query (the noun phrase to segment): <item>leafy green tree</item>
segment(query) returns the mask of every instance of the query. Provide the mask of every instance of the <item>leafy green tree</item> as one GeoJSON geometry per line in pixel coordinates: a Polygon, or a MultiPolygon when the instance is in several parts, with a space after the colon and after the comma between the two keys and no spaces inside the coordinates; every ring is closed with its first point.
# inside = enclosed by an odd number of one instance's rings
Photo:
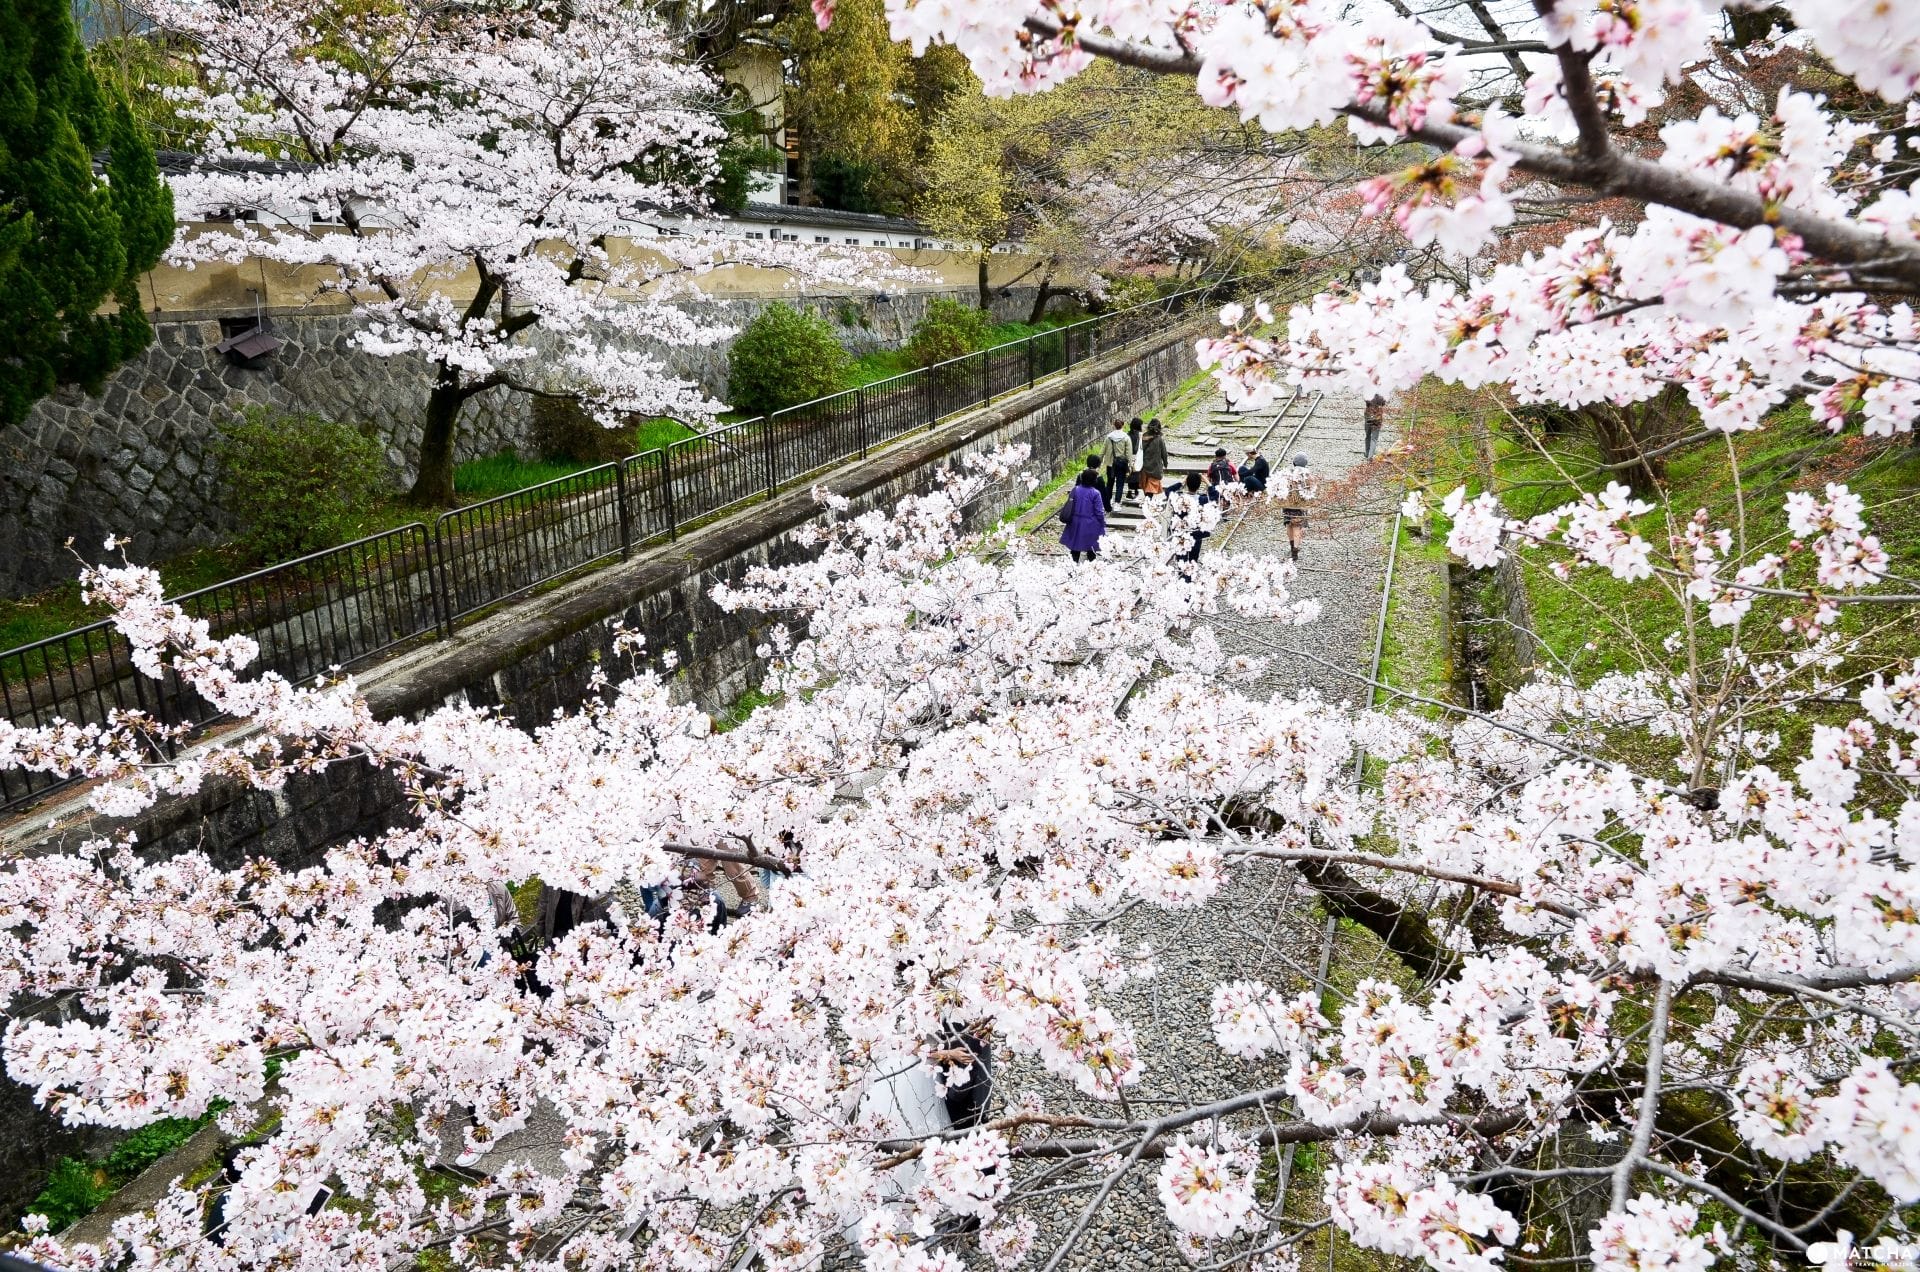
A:
{"type": "Polygon", "coordinates": [[[832,155],[825,155],[813,162],[814,190],[822,206],[846,211],[868,213],[885,213],[899,210],[884,201],[884,196],[876,196],[876,189],[880,184],[880,175],[873,165],[832,155]]]}
{"type": "Polygon", "coordinates": [[[821,32],[808,5],[792,5],[775,30],[787,54],[788,78],[784,126],[798,137],[797,193],[801,203],[895,214],[904,213],[912,203],[927,161],[928,127],[953,97],[979,93],[978,83],[957,50],[944,46],[929,47],[919,58],[891,37],[883,0],[839,0],[831,29],[821,32]]]}
{"type": "Polygon", "coordinates": [[[173,234],[172,196],[159,177],[155,158],[124,100],[96,80],[74,25],[68,0],[11,0],[0,8],[0,422],[19,422],[34,402],[61,384],[74,383],[96,392],[107,374],[153,338],[137,292],[138,277],[153,266],[173,234]],[[104,175],[94,169],[95,155],[103,157],[104,175]]]}
{"type": "Polygon", "coordinates": [[[737,337],[729,354],[729,397],[735,409],[755,414],[766,414],[837,391],[841,386],[850,360],[825,320],[777,302],[762,310],[737,337]]]}

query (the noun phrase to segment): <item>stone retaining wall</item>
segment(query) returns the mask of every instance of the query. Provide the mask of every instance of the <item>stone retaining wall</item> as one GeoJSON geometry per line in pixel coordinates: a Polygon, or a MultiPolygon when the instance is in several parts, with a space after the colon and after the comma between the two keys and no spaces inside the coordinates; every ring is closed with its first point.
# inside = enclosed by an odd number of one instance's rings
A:
{"type": "MultiPolygon", "coordinates": [[[[753,566],[786,564],[804,556],[792,533],[818,516],[810,490],[794,490],[742,510],[679,539],[504,609],[444,639],[363,672],[358,677],[371,707],[382,717],[415,716],[449,703],[497,704],[520,721],[539,721],[585,700],[595,668],[614,665],[615,628],[644,633],[650,657],[672,649],[679,657],[676,691],[714,711],[730,704],[758,682],[755,650],[766,634],[755,615],[723,612],[707,598],[714,582],[739,583],[753,566]]],[[[937,469],[971,453],[1018,441],[1030,445],[1035,474],[1066,472],[1106,430],[1108,422],[1153,408],[1194,370],[1193,326],[1170,329],[1164,340],[1088,362],[1049,383],[1004,398],[836,471],[817,484],[851,500],[851,514],[893,507],[902,496],[930,489],[937,469]]],[[[325,846],[380,831],[403,813],[402,791],[392,779],[354,763],[291,780],[277,793],[212,782],[196,797],[166,804],[131,825],[144,854],[156,857],[201,850],[223,869],[263,856],[294,869],[315,863],[325,846]]],[[[0,1230],[12,1225],[60,1156],[96,1149],[100,1133],[64,1127],[34,1107],[25,1089],[0,1080],[0,1230]]],[[[0,854],[60,851],[117,827],[87,817],[77,796],[23,813],[0,831],[0,854]]],[[[1014,506],[1023,493],[1011,490],[974,508],[975,521],[986,524],[1014,506]]]]}
{"type": "MultiPolygon", "coordinates": [[[[259,370],[234,367],[212,349],[223,337],[218,318],[158,322],[154,344],[112,375],[97,398],[68,387],[39,402],[20,425],[0,427],[0,596],[18,596],[74,577],[75,563],[66,541],[92,561],[106,535],[132,536],[132,560],[151,561],[222,539],[232,524],[220,503],[213,456],[221,427],[249,406],[267,406],[371,426],[384,443],[398,482],[411,482],[431,375],[417,356],[379,357],[362,352],[352,340],[360,320],[346,313],[273,314],[274,334],[285,343],[259,370]]],[[[824,295],[787,301],[825,317],[855,354],[900,346],[937,295],[973,303],[978,293],[958,290],[902,292],[883,302],[873,295],[824,295]]],[[[527,446],[531,399],[498,389],[472,399],[462,415],[458,447],[460,460],[527,446]]],[[[730,339],[699,349],[660,349],[668,365],[724,400],[730,339]]],[[[739,329],[765,306],[768,299],[716,298],[693,305],[702,317],[739,329]]],[[[1034,298],[1033,286],[1014,286],[996,292],[994,313],[1001,319],[1027,317],[1034,298]]],[[[548,339],[536,327],[530,334],[536,347],[548,339]]]]}

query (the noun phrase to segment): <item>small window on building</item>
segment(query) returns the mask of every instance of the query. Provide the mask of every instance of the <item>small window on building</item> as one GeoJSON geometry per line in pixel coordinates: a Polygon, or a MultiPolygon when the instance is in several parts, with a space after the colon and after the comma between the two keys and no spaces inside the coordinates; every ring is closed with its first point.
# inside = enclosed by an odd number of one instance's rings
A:
{"type": "Polygon", "coordinates": [[[848,236],[845,240],[845,244],[858,246],[861,240],[856,236],[848,236]]]}
{"type": "Polygon", "coordinates": [[[763,233],[759,231],[747,231],[746,238],[754,240],[760,240],[764,238],[763,233]]]}
{"type": "Polygon", "coordinates": [[[826,235],[817,235],[813,238],[816,243],[825,244],[830,242],[830,237],[826,235]]]}

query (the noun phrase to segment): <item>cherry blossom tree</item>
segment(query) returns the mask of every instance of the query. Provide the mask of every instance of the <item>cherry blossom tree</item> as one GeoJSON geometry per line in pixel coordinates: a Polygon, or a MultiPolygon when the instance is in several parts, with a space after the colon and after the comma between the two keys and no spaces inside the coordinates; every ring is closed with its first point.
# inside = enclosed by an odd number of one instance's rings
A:
{"type": "MultiPolygon", "coordinates": [[[[1494,711],[1435,718],[1252,695],[1259,662],[1226,642],[1286,645],[1317,616],[1288,563],[1253,554],[1175,558],[1220,512],[1177,495],[1095,562],[1074,567],[965,527],[974,503],[1020,476],[1023,455],[1000,452],[887,513],[826,501],[804,562],[758,572],[717,599],[781,620],[762,653],[772,705],[722,733],[645,664],[578,711],[529,728],[465,706],[377,721],[346,681],[305,687],[243,673],[253,650],[166,606],[150,571],[100,567],[86,576],[150,674],[177,673],[245,726],[157,764],[147,717],[0,731],[0,763],[94,778],[93,808],[123,818],[221,780],[267,787],[338,762],[384,766],[410,790],[406,822],[300,868],[148,856],[127,833],[0,867],[0,973],[7,1072],[71,1120],[121,1127],[269,1098],[279,1117],[240,1158],[222,1243],[206,1242],[192,1188],[116,1225],[114,1250],[29,1244],[55,1265],[193,1269],[404,1266],[428,1247],[465,1266],[802,1269],[855,1259],[878,1272],[955,1272],[967,1251],[1052,1272],[1127,1174],[1147,1174],[1183,1251],[1204,1267],[1288,1268],[1309,1234],[1262,1182],[1265,1155],[1320,1144],[1326,1220],[1362,1247],[1452,1270],[1573,1262],[1605,1271],[1787,1264],[1896,1231],[1919,1199],[1920,675],[1909,658],[1861,673],[1853,615],[1910,615],[1920,593],[1898,577],[1860,499],[1840,482],[1776,500],[1784,537],[1750,535],[1747,513],[1669,517],[1664,543],[1642,534],[1655,510],[1617,483],[1536,517],[1513,517],[1490,492],[1444,494],[1449,548],[1476,567],[1515,552],[1660,588],[1680,609],[1668,667],[1587,684],[1545,674],[1494,711]],[[1243,977],[1213,987],[1212,1041],[1245,1064],[1243,1089],[1211,1104],[1132,1101],[1154,1063],[1112,991],[1156,968],[1114,935],[1126,912],[1203,906],[1251,871],[1280,869],[1320,906],[1374,930],[1415,982],[1371,976],[1338,1001],[1243,977]],[[1081,1094],[1073,1108],[1030,1094],[950,1132],[905,1126],[867,1096],[903,1070],[965,1079],[962,1030],[1081,1094]],[[523,965],[503,946],[487,890],[532,879],[613,903],[523,965]],[[561,1123],[566,1153],[553,1173],[512,1165],[436,1198],[421,1185],[447,1137],[484,1149],[536,1117],[561,1123]],[[696,862],[761,865],[782,875],[765,909],[712,931],[696,862]],[[1551,1253],[1522,1194],[1539,1181],[1587,1181],[1604,1197],[1599,1217],[1551,1253]],[[1064,1242],[1038,1250],[1029,1209],[1071,1193],[1078,1210],[1064,1242]],[[1653,762],[1628,763],[1606,743],[1617,729],[1660,740],[1653,762]],[[354,1203],[305,1213],[325,1180],[354,1203]],[[1765,737],[1774,717],[1798,712],[1806,727],[1765,737]]],[[[897,35],[956,42],[996,88],[1044,86],[1099,54],[1198,76],[1203,95],[1279,129],[1352,118],[1362,135],[1433,145],[1416,169],[1368,188],[1377,213],[1464,255],[1500,225],[1513,173],[1640,199],[1637,227],[1586,226],[1533,258],[1418,288],[1402,273],[1277,314],[1235,305],[1203,352],[1244,401],[1291,379],[1390,392],[1430,375],[1562,404],[1633,402],[1680,382],[1711,429],[1763,428],[1769,404],[1803,395],[1831,428],[1911,432],[1920,234],[1876,154],[1886,141],[1790,92],[1767,121],[1702,117],[1655,159],[1615,148],[1612,120],[1680,74],[1713,30],[1697,0],[1541,1],[1536,24],[1482,51],[1401,19],[1305,3],[1223,8],[1207,25],[1183,7],[1115,1],[1093,14],[979,2],[890,6],[897,35]],[[1525,43],[1539,120],[1459,109],[1457,59],[1525,43]]],[[[1872,3],[1793,6],[1833,65],[1875,93],[1907,94],[1920,76],[1920,42],[1872,3]]]]}
{"type": "MultiPolygon", "coordinates": [[[[477,1265],[711,1268],[751,1254],[770,1267],[808,1267],[849,1246],[873,1268],[951,1269],[967,1241],[1012,1267],[1033,1245],[1021,1201],[1067,1170],[1096,1182],[1146,1170],[1187,1249],[1221,1265],[1281,1257],[1302,1235],[1256,1183],[1262,1150],[1322,1142],[1331,1220],[1362,1245],[1448,1267],[1494,1267],[1521,1229],[1487,1184],[1579,1169],[1608,1178],[1613,1206],[1584,1240],[1597,1267],[1702,1266],[1757,1236],[1784,1256],[1920,1196],[1919,1089],[1905,1080],[1920,929],[1913,905],[1920,673],[1877,680],[1785,770],[1743,761],[1717,799],[1592,757],[1587,735],[1609,713],[1692,718],[1684,693],[1657,682],[1541,692],[1453,729],[1306,700],[1257,701],[1239,687],[1259,663],[1223,655],[1217,630],[1310,625],[1318,605],[1288,596],[1294,566],[1257,555],[1177,562],[1190,530],[1217,524],[1218,506],[1176,502],[1092,568],[960,532],[966,508],[1021,460],[1004,452],[887,516],[822,514],[810,561],[757,574],[719,599],[790,619],[763,650],[776,706],[721,734],[648,670],[530,734],[488,711],[447,707],[417,722],[373,720],[347,681],[305,688],[237,673],[254,651],[165,605],[150,570],[101,567],[86,577],[151,674],[170,668],[252,729],[155,765],[145,718],[0,733],[0,761],[96,777],[94,808],[121,817],[221,779],[274,788],[294,773],[351,760],[388,766],[411,788],[409,824],[297,870],[257,861],[227,872],[195,853],[153,861],[123,835],[0,871],[9,1073],[70,1119],[120,1127],[260,1100],[271,1056],[280,1121],[241,1160],[220,1245],[201,1239],[200,1197],[187,1188],[114,1230],[135,1267],[388,1266],[430,1246],[477,1265]],[[1429,980],[1423,995],[1371,978],[1339,1007],[1244,979],[1216,987],[1213,1038],[1249,1065],[1246,1091],[1214,1104],[1136,1111],[1126,1097],[1153,1061],[1102,996],[1154,967],[1109,934],[1128,908],[1202,905],[1244,868],[1284,861],[1329,908],[1373,925],[1429,980]],[[1100,1117],[1016,1101],[970,1129],[912,1133],[862,1098],[884,1074],[924,1064],[953,1076],[952,1028],[975,1030],[1115,1111],[1100,1117]],[[611,923],[580,926],[523,967],[503,952],[486,889],[525,878],[615,900],[611,923]],[[541,1115],[565,1124],[560,1173],[512,1165],[436,1201],[421,1189],[448,1126],[479,1149],[541,1115]],[[714,931],[686,862],[761,864],[783,874],[768,908],[714,931]],[[1618,1146],[1605,1169],[1557,1162],[1553,1149],[1574,1126],[1618,1146]],[[304,1199],[331,1179],[355,1204],[305,1215],[304,1199]],[[1385,768],[1376,784],[1351,781],[1363,753],[1385,768]],[[1152,670],[1124,717],[1109,706],[1152,670]],[[1704,1121],[1683,1096],[1727,1101],[1704,1121]],[[640,889],[674,899],[654,918],[640,889]]],[[[1870,547],[1839,496],[1792,504],[1818,559],[1823,604],[1880,587],[1871,573],[1834,568],[1870,547]]],[[[1617,496],[1523,528],[1596,568],[1633,568],[1617,496]]],[[[1505,528],[1457,507],[1455,547],[1475,560],[1505,528]]],[[[38,1237],[29,1249],[57,1265],[97,1266],[118,1256],[38,1237]]]]}
{"type": "Polygon", "coordinates": [[[414,501],[450,503],[457,422],[466,403],[492,390],[580,396],[607,419],[625,412],[706,421],[720,406],[665,361],[670,348],[711,343],[729,333],[680,304],[699,275],[730,261],[790,270],[807,279],[858,282],[869,269],[853,254],[695,233],[654,234],[674,213],[697,209],[723,136],[716,83],[688,61],[644,5],[618,0],[452,5],[421,1],[345,6],[326,0],[252,0],[235,5],[156,0],[145,6],[159,30],[192,52],[200,87],[167,90],[181,116],[207,131],[201,163],[172,182],[182,218],[232,221],[218,229],[184,228],[170,252],[175,263],[260,260],[293,268],[366,318],[356,341],[367,353],[420,357],[432,371],[414,501]]]}

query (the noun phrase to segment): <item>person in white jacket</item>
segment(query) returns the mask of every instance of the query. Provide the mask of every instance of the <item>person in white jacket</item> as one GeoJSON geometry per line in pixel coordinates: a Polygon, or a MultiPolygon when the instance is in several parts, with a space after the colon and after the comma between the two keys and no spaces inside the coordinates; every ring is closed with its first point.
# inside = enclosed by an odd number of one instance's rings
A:
{"type": "Polygon", "coordinates": [[[1105,474],[1103,492],[1107,505],[1112,508],[1127,492],[1126,479],[1130,469],[1133,450],[1132,439],[1121,421],[1115,420],[1111,431],[1106,435],[1100,455],[1105,474]]]}

